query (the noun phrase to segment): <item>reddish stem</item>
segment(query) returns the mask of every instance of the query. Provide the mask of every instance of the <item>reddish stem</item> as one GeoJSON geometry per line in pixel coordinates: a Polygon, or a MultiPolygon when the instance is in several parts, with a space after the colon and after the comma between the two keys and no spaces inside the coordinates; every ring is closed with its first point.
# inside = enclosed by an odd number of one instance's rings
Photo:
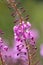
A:
{"type": "Polygon", "coordinates": [[[0,51],[0,57],[2,64],[3,65],[4,65],[4,62],[2,57],[2,53],[0,51]]]}
{"type": "MultiPolygon", "coordinates": [[[[29,48],[27,48],[28,58],[29,64],[27,65],[30,65],[30,58],[29,53],[30,53],[28,49],[29,48]]],[[[28,45],[26,41],[25,40],[26,47],[29,47],[28,46],[28,45]]]]}
{"type": "Polygon", "coordinates": [[[22,23],[23,19],[20,12],[16,6],[16,3],[14,2],[11,1],[13,0],[9,0],[10,4],[16,11],[20,18],[20,23],[22,23]]]}

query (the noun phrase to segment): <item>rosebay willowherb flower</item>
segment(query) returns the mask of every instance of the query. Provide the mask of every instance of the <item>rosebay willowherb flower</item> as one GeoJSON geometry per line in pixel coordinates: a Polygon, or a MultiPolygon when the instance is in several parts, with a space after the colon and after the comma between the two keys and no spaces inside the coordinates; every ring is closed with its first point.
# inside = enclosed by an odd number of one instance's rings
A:
{"type": "Polygon", "coordinates": [[[5,64],[10,65],[29,65],[27,64],[28,58],[27,54],[28,56],[27,52],[26,47],[24,43],[25,42],[17,42],[19,41],[15,40],[15,46],[14,47],[10,49],[11,48],[7,48],[9,47],[5,45],[1,37],[0,39],[0,57],[3,65],[7,65],[5,64]],[[18,45],[18,43],[19,43],[19,44],[18,45]]]}
{"type": "MultiPolygon", "coordinates": [[[[14,31],[14,44],[12,48],[10,48],[8,45],[6,45],[2,38],[0,37],[0,59],[1,59],[2,65],[38,65],[39,64],[40,65],[39,63],[39,60],[37,59],[34,61],[35,58],[36,58],[37,56],[36,56],[37,48],[36,48],[36,38],[37,38],[37,33],[36,30],[33,30],[33,29],[31,30],[31,25],[30,22],[28,22],[27,20],[28,20],[29,18],[28,18],[28,14],[25,19],[21,16],[22,13],[21,13],[21,11],[18,9],[18,7],[17,7],[18,3],[15,2],[15,0],[7,0],[8,3],[8,7],[10,5],[10,8],[13,8],[13,10],[15,10],[15,12],[13,11],[15,15],[15,16],[12,14],[12,16],[16,18],[16,21],[14,23],[17,23],[14,25],[13,30],[14,31]],[[26,21],[25,20],[26,20],[26,21]],[[27,22],[26,21],[27,21],[27,22]]],[[[24,14],[25,10],[23,8],[21,8],[22,9],[22,11],[24,14]]],[[[19,3],[20,4],[20,3],[19,3]]]]}
{"type": "MultiPolygon", "coordinates": [[[[18,25],[17,25],[13,27],[13,30],[14,30],[14,45],[13,48],[10,49],[7,45],[5,45],[5,43],[4,43],[3,39],[0,37],[0,57],[2,59],[1,61],[2,61],[2,65],[4,63],[4,65],[8,64],[7,65],[28,65],[28,62],[29,60],[28,60],[29,58],[28,58],[28,51],[30,51],[30,49],[26,45],[25,43],[27,43],[28,42],[28,44],[30,44],[28,40],[30,40],[31,41],[31,38],[33,37],[34,38],[33,36],[32,37],[30,36],[30,29],[28,29],[28,27],[25,28],[24,26],[22,27],[22,25],[20,25],[20,27],[18,28],[18,25]],[[20,31],[19,31],[19,28],[20,28],[20,31]],[[18,34],[16,35],[16,33],[18,34]],[[18,28],[18,29],[15,28],[18,28]],[[25,32],[27,32],[25,33],[25,32]],[[25,36],[24,35],[25,34],[25,36]],[[16,37],[16,36],[18,36],[16,37]],[[17,26],[17,27],[16,27],[17,26]],[[22,28],[21,27],[22,27],[22,28]],[[18,30],[18,31],[17,30],[18,30]],[[20,34],[20,35],[19,35],[20,34]]],[[[31,45],[33,45],[34,46],[35,45],[34,42],[33,43],[31,43],[31,45]]],[[[31,47],[34,48],[34,50],[37,48],[31,47]]],[[[30,22],[29,25],[30,25],[30,22]]],[[[33,55],[34,55],[34,52],[33,55]]],[[[33,39],[32,39],[34,41],[33,39]]],[[[30,26],[29,26],[30,27],[30,26]]],[[[32,50],[33,50],[33,49],[32,50]]]]}
{"type": "Polygon", "coordinates": [[[23,20],[22,23],[17,24],[19,25],[14,26],[13,31],[14,29],[14,33],[15,39],[18,41],[22,41],[20,42],[25,41],[31,44],[31,45],[35,45],[35,38],[36,36],[34,31],[32,30],[30,30],[31,25],[28,21],[26,24],[23,20]]]}

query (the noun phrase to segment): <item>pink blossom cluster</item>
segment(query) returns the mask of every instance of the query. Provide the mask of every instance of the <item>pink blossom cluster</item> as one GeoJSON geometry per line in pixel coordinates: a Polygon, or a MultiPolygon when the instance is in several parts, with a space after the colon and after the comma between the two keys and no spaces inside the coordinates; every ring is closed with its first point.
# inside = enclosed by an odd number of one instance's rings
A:
{"type": "Polygon", "coordinates": [[[8,50],[8,47],[5,43],[1,37],[0,38],[0,59],[1,57],[4,61],[6,59],[4,59],[8,50]]]}
{"type": "Polygon", "coordinates": [[[28,22],[25,23],[23,20],[22,23],[20,23],[17,25],[13,27],[14,35],[14,44],[12,48],[9,48],[8,45],[7,46],[1,37],[0,38],[0,58],[1,58],[5,61],[5,65],[7,64],[8,65],[28,65],[27,61],[28,62],[29,62],[28,55],[28,53],[25,42],[27,42],[31,44],[31,45],[35,45],[35,40],[37,36],[36,35],[36,31],[34,30],[30,30],[31,26],[32,25],[28,22]]]}
{"type": "Polygon", "coordinates": [[[7,51],[8,50],[8,46],[3,43],[3,40],[0,36],[0,51],[4,51],[3,50],[7,51]]]}
{"type": "Polygon", "coordinates": [[[11,48],[8,47],[8,44],[7,46],[1,37],[0,38],[0,59],[1,57],[3,61],[4,59],[5,65],[7,64],[8,65],[20,65],[18,64],[23,65],[29,65],[27,64],[28,58],[26,47],[24,42],[20,42],[16,41],[14,42],[15,44],[15,46],[11,48]],[[18,45],[18,43],[19,43],[19,44],[18,45]]]}
{"type": "Polygon", "coordinates": [[[25,45],[25,42],[17,41],[15,40],[15,47],[14,47],[14,50],[15,50],[15,59],[19,59],[19,62],[22,62],[22,64],[19,65],[28,65],[27,61],[28,62],[28,52],[27,52],[26,45],[25,45]],[[21,60],[21,61],[20,60],[21,60]]]}
{"type": "Polygon", "coordinates": [[[32,25],[28,22],[25,23],[23,20],[22,23],[17,24],[19,25],[14,26],[13,31],[14,29],[14,36],[17,41],[22,41],[20,42],[25,41],[30,41],[28,42],[32,45],[35,45],[35,40],[37,36],[36,35],[36,31],[34,30],[30,30],[31,26],[32,25]]]}

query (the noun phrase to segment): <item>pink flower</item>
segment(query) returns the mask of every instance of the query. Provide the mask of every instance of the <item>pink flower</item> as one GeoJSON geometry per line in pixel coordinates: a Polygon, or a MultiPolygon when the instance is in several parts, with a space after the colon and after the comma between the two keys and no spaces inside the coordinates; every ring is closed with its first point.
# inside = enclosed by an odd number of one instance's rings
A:
{"type": "Polygon", "coordinates": [[[1,53],[0,54],[2,54],[2,58],[5,62],[7,65],[19,65],[17,64],[24,65],[29,65],[27,64],[28,60],[28,53],[26,48],[26,44],[28,41],[28,44],[35,45],[35,41],[37,37],[37,35],[35,34],[37,34],[35,30],[30,30],[31,24],[28,22],[25,23],[23,20],[22,23],[20,23],[17,25],[13,27],[14,35],[14,44],[12,48],[9,48],[9,46],[5,44],[5,43],[1,37],[0,38],[0,51],[1,53]],[[25,44],[25,42],[26,42],[26,43],[25,44]],[[19,64],[19,62],[20,62],[20,63],[19,64]]]}
{"type": "MultiPolygon", "coordinates": [[[[27,54],[27,50],[26,50],[25,42],[20,42],[20,41],[17,41],[15,40],[15,47],[14,47],[14,51],[15,51],[15,59],[17,60],[18,58],[20,62],[22,63],[22,65],[28,65],[27,62],[28,61],[28,54],[27,54]],[[21,61],[20,60],[21,60],[21,61]]],[[[21,64],[20,64],[21,65],[21,64]]]]}
{"type": "Polygon", "coordinates": [[[35,29],[31,30],[30,31],[30,35],[29,40],[30,38],[30,44],[35,45],[36,41],[38,38],[38,34],[37,30],[33,30],[35,29]]]}
{"type": "Polygon", "coordinates": [[[28,40],[31,45],[35,45],[36,40],[38,36],[38,34],[36,30],[30,30],[31,24],[28,22],[25,23],[23,20],[21,24],[20,22],[19,25],[14,26],[13,31],[14,29],[14,35],[15,37],[14,38],[19,41],[24,41],[28,40]]]}
{"type": "Polygon", "coordinates": [[[24,42],[21,42],[14,39],[15,40],[15,42],[14,41],[15,44],[14,47],[10,48],[7,45],[5,45],[3,41],[2,38],[0,38],[0,47],[1,48],[0,51],[1,53],[0,54],[3,54],[0,57],[2,56],[2,59],[5,61],[5,64],[7,64],[7,65],[18,65],[18,63],[21,65],[22,64],[22,65],[29,65],[27,64],[27,60],[28,60],[27,50],[26,50],[26,47],[24,42]],[[3,46],[1,46],[1,43],[3,46]],[[20,62],[20,63],[19,62],[20,62]]]}
{"type": "Polygon", "coordinates": [[[43,58],[43,44],[41,44],[40,47],[40,54],[43,58]]]}

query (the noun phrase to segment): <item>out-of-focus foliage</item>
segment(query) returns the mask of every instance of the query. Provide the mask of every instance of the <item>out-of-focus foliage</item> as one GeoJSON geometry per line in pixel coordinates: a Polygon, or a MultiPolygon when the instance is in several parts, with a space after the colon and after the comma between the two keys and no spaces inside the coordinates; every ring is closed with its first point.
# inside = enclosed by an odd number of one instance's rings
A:
{"type": "Polygon", "coordinates": [[[43,2],[43,0],[32,0],[38,2],[43,2]]]}

